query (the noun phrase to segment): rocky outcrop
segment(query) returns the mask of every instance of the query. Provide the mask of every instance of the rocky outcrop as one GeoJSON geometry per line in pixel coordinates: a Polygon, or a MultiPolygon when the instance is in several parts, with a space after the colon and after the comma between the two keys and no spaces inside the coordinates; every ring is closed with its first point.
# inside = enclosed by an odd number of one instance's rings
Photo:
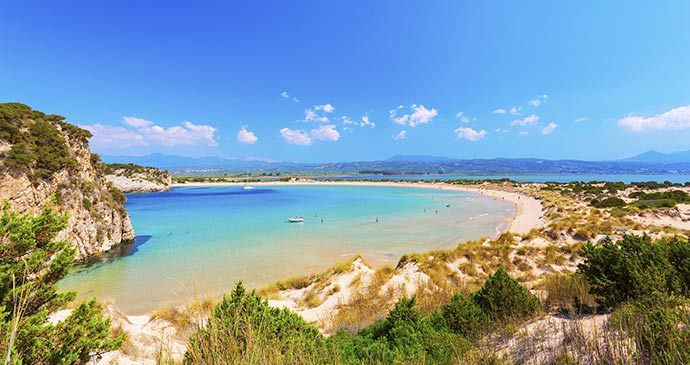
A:
{"type": "Polygon", "coordinates": [[[115,245],[133,240],[135,236],[128,214],[123,204],[127,197],[106,181],[103,166],[97,155],[91,153],[88,144],[89,132],[65,122],[63,117],[43,114],[21,104],[0,104],[0,145],[11,146],[0,152],[0,201],[9,203],[11,210],[23,213],[37,214],[47,206],[60,213],[69,215],[68,226],[58,234],[57,239],[66,239],[78,249],[78,260],[108,250],[115,245]]]}
{"type": "Polygon", "coordinates": [[[118,189],[124,192],[150,192],[165,191],[169,190],[172,184],[172,179],[170,173],[166,170],[162,170],[152,167],[144,167],[132,164],[114,164],[106,166],[106,180],[111,183],[118,189]]]}

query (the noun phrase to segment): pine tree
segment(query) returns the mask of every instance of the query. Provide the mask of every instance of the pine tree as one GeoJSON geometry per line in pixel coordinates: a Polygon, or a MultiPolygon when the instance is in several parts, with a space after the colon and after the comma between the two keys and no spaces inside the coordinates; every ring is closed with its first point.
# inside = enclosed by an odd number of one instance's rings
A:
{"type": "Polygon", "coordinates": [[[110,319],[103,319],[103,313],[93,300],[82,304],[64,321],[55,325],[48,324],[48,315],[75,299],[75,293],[58,293],[57,282],[66,276],[72,266],[76,253],[74,249],[69,248],[66,241],[55,240],[56,234],[66,226],[67,216],[60,216],[47,207],[39,216],[22,215],[10,211],[9,205],[5,203],[0,218],[0,346],[6,363],[45,364],[84,364],[93,356],[118,348],[124,340],[124,336],[110,337],[110,319]]]}

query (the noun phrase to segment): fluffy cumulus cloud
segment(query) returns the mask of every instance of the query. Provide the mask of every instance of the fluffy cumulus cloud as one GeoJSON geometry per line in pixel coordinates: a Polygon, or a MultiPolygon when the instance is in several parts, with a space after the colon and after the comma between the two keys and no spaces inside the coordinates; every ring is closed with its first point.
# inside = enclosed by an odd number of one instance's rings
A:
{"type": "Polygon", "coordinates": [[[547,94],[543,94],[533,99],[529,102],[530,105],[536,107],[540,106],[541,104],[547,101],[548,97],[548,95],[547,94]]]}
{"type": "Polygon", "coordinates": [[[100,124],[94,124],[92,125],[81,125],[80,127],[90,131],[93,135],[90,140],[90,144],[93,149],[117,147],[115,148],[127,148],[135,146],[147,146],[149,144],[142,135],[133,130],[118,126],[112,126],[100,124]]]}
{"type": "Polygon", "coordinates": [[[317,110],[321,110],[327,113],[332,113],[335,109],[335,107],[329,103],[328,104],[320,105],[315,106],[314,109],[317,110]]]}
{"type": "Polygon", "coordinates": [[[513,126],[518,126],[522,127],[536,124],[538,122],[539,118],[539,117],[533,114],[532,115],[525,117],[525,118],[513,120],[510,125],[513,126]]]}
{"type": "MultiPolygon", "coordinates": [[[[341,119],[342,123],[346,125],[351,125],[363,127],[369,127],[373,128],[377,125],[376,124],[370,120],[368,116],[363,116],[361,117],[361,121],[356,121],[347,116],[342,116],[341,119]]],[[[351,129],[353,128],[348,128],[351,129]]]]}
{"type": "Polygon", "coordinates": [[[126,125],[136,128],[140,128],[147,127],[153,125],[153,122],[140,118],[128,116],[124,116],[122,122],[126,125]]]}
{"type": "Polygon", "coordinates": [[[288,143],[297,145],[302,146],[307,146],[311,145],[313,141],[308,133],[302,130],[293,130],[288,128],[284,128],[280,130],[281,137],[288,143]]]}
{"type": "Polygon", "coordinates": [[[456,114],[456,118],[460,120],[461,122],[465,123],[469,123],[470,121],[465,115],[464,117],[464,112],[461,111],[456,114]]]}
{"type": "Polygon", "coordinates": [[[542,129],[542,134],[546,135],[550,135],[558,126],[558,125],[552,122],[542,129]]]}
{"type": "Polygon", "coordinates": [[[495,110],[492,112],[495,114],[505,114],[507,113],[505,109],[501,108],[499,108],[495,110]]]}
{"type": "Polygon", "coordinates": [[[311,130],[311,135],[312,139],[324,141],[337,141],[340,137],[339,131],[335,130],[336,126],[332,124],[328,125],[322,125],[315,129],[311,130]]]}
{"type": "Polygon", "coordinates": [[[325,115],[332,113],[335,109],[335,107],[329,103],[327,104],[314,106],[313,108],[305,109],[305,117],[304,122],[313,122],[326,123],[331,120],[325,115]]]}
{"type": "Polygon", "coordinates": [[[407,135],[407,131],[406,130],[402,130],[396,135],[395,135],[391,137],[395,140],[400,140],[405,139],[407,135]]]}
{"type": "Polygon", "coordinates": [[[239,131],[237,134],[236,139],[239,143],[246,144],[253,144],[257,143],[258,139],[254,133],[246,129],[248,128],[243,126],[239,131]]]}
{"type": "Polygon", "coordinates": [[[510,114],[516,116],[521,115],[520,110],[521,108],[516,107],[512,107],[510,110],[510,114]]]}
{"type": "Polygon", "coordinates": [[[424,105],[413,104],[406,108],[402,104],[395,109],[389,111],[389,116],[390,120],[399,125],[406,125],[413,128],[419,125],[430,123],[438,114],[437,110],[433,108],[428,110],[424,105]]]}
{"type": "Polygon", "coordinates": [[[325,141],[336,141],[340,139],[340,134],[333,123],[328,125],[322,125],[308,132],[304,130],[293,130],[289,128],[284,128],[279,131],[283,139],[288,143],[300,146],[308,146],[312,144],[314,140],[325,141]]]}
{"type": "Polygon", "coordinates": [[[474,142],[478,141],[486,136],[488,132],[484,130],[477,131],[471,128],[466,128],[462,127],[454,130],[457,139],[466,139],[474,142]]]}
{"type": "Polygon", "coordinates": [[[198,125],[188,121],[181,122],[181,125],[165,128],[158,125],[151,121],[135,117],[127,116],[123,118],[122,123],[127,127],[115,126],[110,126],[99,124],[81,126],[93,133],[92,142],[94,146],[124,148],[139,145],[139,146],[160,145],[167,146],[204,144],[208,146],[214,147],[218,145],[214,135],[217,129],[209,125],[198,125]]]}
{"type": "Polygon", "coordinates": [[[642,132],[659,130],[660,131],[673,131],[686,129],[690,128],[690,105],[676,108],[661,114],[649,117],[633,116],[633,115],[620,119],[617,123],[618,126],[625,128],[634,132],[642,132]]]}

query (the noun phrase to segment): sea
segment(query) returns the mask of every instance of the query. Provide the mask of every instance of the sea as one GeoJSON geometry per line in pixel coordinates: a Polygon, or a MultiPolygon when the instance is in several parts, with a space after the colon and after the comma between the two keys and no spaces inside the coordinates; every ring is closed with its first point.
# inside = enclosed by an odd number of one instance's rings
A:
{"type": "Polygon", "coordinates": [[[467,241],[493,236],[500,232],[515,213],[515,207],[509,202],[489,196],[440,189],[376,186],[258,186],[246,190],[241,186],[176,187],[166,192],[128,194],[126,203],[137,237],[133,244],[123,245],[112,252],[80,265],[58,284],[61,291],[78,291],[78,299],[86,300],[92,297],[113,302],[119,309],[130,315],[147,313],[158,308],[185,303],[196,298],[217,297],[229,292],[238,280],[250,288],[257,288],[291,276],[322,272],[336,263],[359,254],[374,268],[386,265],[395,266],[403,254],[450,248],[467,241]],[[304,223],[288,223],[288,217],[304,216],[304,223]]]}

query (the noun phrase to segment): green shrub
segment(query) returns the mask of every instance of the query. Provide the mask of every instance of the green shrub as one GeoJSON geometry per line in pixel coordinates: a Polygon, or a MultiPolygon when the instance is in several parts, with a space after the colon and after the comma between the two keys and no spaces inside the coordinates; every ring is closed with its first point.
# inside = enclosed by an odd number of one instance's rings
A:
{"type": "Polygon", "coordinates": [[[503,268],[499,268],[494,274],[490,276],[480,290],[473,294],[472,299],[494,322],[505,323],[513,321],[528,319],[535,315],[539,307],[539,301],[528,289],[521,285],[515,279],[511,278],[503,268]]]}
{"type": "Polygon", "coordinates": [[[690,363],[690,315],[687,299],[667,296],[661,293],[654,293],[638,301],[624,304],[612,314],[609,324],[614,328],[621,330],[633,341],[639,364],[685,364],[690,363]]]}
{"type": "Polygon", "coordinates": [[[420,311],[415,308],[415,299],[402,298],[385,318],[360,331],[356,336],[344,331],[340,331],[329,339],[329,343],[336,349],[341,363],[361,364],[366,363],[386,364],[401,363],[415,363],[440,364],[455,363],[459,362],[459,356],[470,347],[470,342],[462,336],[435,329],[428,318],[424,318],[420,311]]]}
{"type": "Polygon", "coordinates": [[[463,294],[456,294],[451,297],[450,302],[443,306],[440,312],[445,326],[454,333],[459,334],[471,340],[477,340],[481,336],[482,332],[489,327],[489,316],[473,301],[471,297],[463,294]]]}
{"type": "Polygon", "coordinates": [[[609,197],[601,200],[596,199],[592,199],[590,203],[593,206],[597,208],[622,207],[626,205],[626,203],[623,199],[616,197],[609,197]]]}
{"type": "MultiPolygon", "coordinates": [[[[646,234],[642,236],[626,235],[620,242],[613,242],[608,236],[600,246],[594,246],[590,243],[585,244],[580,253],[586,260],[578,266],[578,270],[585,276],[590,284],[592,294],[599,296],[599,303],[602,309],[614,307],[618,304],[631,299],[641,299],[655,292],[670,294],[680,292],[685,281],[680,275],[669,259],[667,247],[668,243],[664,240],[654,244],[646,234]]],[[[686,241],[683,245],[677,240],[675,250],[681,254],[688,250],[686,241]]],[[[676,261],[680,264],[687,262],[683,257],[678,257],[676,261]]]]}
{"type": "Polygon", "coordinates": [[[297,314],[287,309],[279,309],[271,307],[253,291],[248,294],[240,281],[235,287],[230,297],[225,297],[215,308],[205,328],[201,329],[190,338],[185,357],[185,364],[278,363],[317,363],[320,358],[330,358],[325,353],[324,338],[316,328],[308,324],[297,314]]]}

